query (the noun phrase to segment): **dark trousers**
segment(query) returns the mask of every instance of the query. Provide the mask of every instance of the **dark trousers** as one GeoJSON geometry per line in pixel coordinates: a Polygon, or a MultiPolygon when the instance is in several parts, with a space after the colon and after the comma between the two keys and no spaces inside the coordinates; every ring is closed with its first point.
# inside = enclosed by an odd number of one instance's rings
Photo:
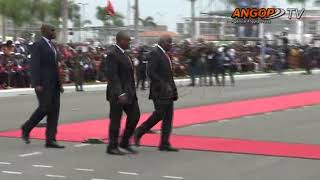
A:
{"type": "Polygon", "coordinates": [[[279,60],[278,60],[274,63],[274,67],[278,74],[281,74],[282,72],[282,67],[283,69],[282,65],[283,66],[281,61],[279,60]]]}
{"type": "Polygon", "coordinates": [[[153,101],[155,110],[151,116],[137,129],[137,135],[141,137],[142,136],[150,130],[159,122],[162,120],[161,133],[161,138],[160,147],[163,147],[170,146],[170,144],[169,140],[172,129],[173,116],[173,112],[174,106],[173,101],[161,101],[155,100],[153,101]]]}
{"type": "Polygon", "coordinates": [[[110,101],[110,113],[109,118],[110,116],[109,135],[109,143],[108,148],[110,149],[119,147],[118,146],[118,142],[119,134],[121,123],[121,119],[123,111],[126,113],[127,117],[126,126],[124,132],[122,136],[122,139],[120,143],[121,146],[127,146],[129,145],[129,141],[133,134],[139,120],[140,116],[140,111],[139,106],[137,100],[133,100],[135,101],[131,104],[121,105],[113,101],[110,101]]]}
{"type": "Polygon", "coordinates": [[[235,84],[234,76],[235,68],[233,65],[229,65],[227,66],[226,67],[225,65],[223,74],[222,79],[222,85],[225,86],[225,74],[228,73],[230,78],[231,84],[233,87],[235,84]]]}
{"type": "Polygon", "coordinates": [[[77,91],[83,91],[83,81],[75,81],[76,92],[77,91]]]}
{"type": "Polygon", "coordinates": [[[137,76],[138,78],[137,79],[136,88],[139,88],[139,84],[141,83],[141,89],[145,89],[146,74],[146,71],[140,71],[142,70],[138,71],[137,76]]]}
{"type": "Polygon", "coordinates": [[[6,84],[7,87],[8,83],[8,74],[4,72],[3,72],[1,73],[0,74],[0,86],[4,86],[6,84]]]}
{"type": "Polygon", "coordinates": [[[25,132],[30,133],[34,127],[36,127],[39,122],[46,116],[47,116],[46,134],[46,141],[49,142],[56,141],[57,128],[59,116],[60,108],[60,93],[58,89],[59,88],[56,89],[51,91],[45,90],[42,92],[36,92],[37,97],[39,104],[38,108],[35,111],[31,116],[30,118],[22,127],[25,132]]]}
{"type": "Polygon", "coordinates": [[[207,67],[208,69],[207,64],[208,63],[202,63],[200,64],[199,65],[199,69],[198,67],[199,71],[199,82],[200,86],[206,86],[207,84],[207,78],[208,74],[207,67]]]}
{"type": "Polygon", "coordinates": [[[73,75],[75,75],[74,79],[76,90],[77,91],[83,91],[84,74],[82,71],[81,71],[79,72],[77,72],[73,75]]]}
{"type": "Polygon", "coordinates": [[[224,75],[225,77],[225,70],[223,66],[217,66],[215,70],[215,77],[216,85],[219,86],[223,85],[222,83],[221,85],[220,76],[221,75],[223,83],[225,78],[224,75]]]}
{"type": "Polygon", "coordinates": [[[193,65],[191,66],[190,64],[189,69],[189,73],[191,81],[191,85],[190,83],[191,86],[195,86],[196,82],[194,81],[196,81],[197,71],[197,67],[193,65]]]}
{"type": "Polygon", "coordinates": [[[307,74],[312,74],[311,70],[312,68],[312,60],[311,60],[307,57],[306,59],[305,57],[304,64],[305,67],[304,67],[307,74]]]}

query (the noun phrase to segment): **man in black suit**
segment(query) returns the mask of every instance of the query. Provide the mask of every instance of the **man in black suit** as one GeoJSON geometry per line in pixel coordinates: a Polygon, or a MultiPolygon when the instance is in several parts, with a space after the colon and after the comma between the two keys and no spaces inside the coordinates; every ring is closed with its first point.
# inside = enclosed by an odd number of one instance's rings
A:
{"type": "Polygon", "coordinates": [[[62,83],[59,77],[58,64],[58,52],[55,46],[50,40],[55,39],[56,35],[55,28],[50,25],[42,25],[41,29],[42,37],[36,42],[34,44],[32,48],[31,71],[32,86],[34,87],[37,98],[39,103],[38,107],[27,122],[22,126],[22,138],[26,144],[30,144],[29,135],[33,128],[47,115],[46,136],[46,142],[45,146],[48,148],[64,148],[64,146],[60,145],[56,142],[57,127],[58,123],[60,107],[60,93],[63,93],[62,83]]]}
{"type": "Polygon", "coordinates": [[[135,144],[139,147],[141,137],[151,129],[155,125],[162,120],[161,135],[161,141],[159,147],[159,151],[179,151],[170,145],[169,138],[172,128],[172,123],[174,107],[174,101],[178,100],[178,95],[176,86],[173,77],[172,63],[170,58],[167,53],[172,47],[172,38],[168,35],[166,35],[161,37],[156,48],[149,54],[148,58],[148,66],[147,73],[151,80],[150,93],[149,99],[152,99],[154,104],[155,110],[151,116],[139,127],[137,128],[134,136],[135,144]]]}
{"type": "Polygon", "coordinates": [[[129,48],[130,42],[130,38],[126,32],[122,31],[117,34],[116,39],[117,42],[115,46],[111,47],[111,50],[108,54],[106,61],[106,73],[108,82],[107,91],[107,99],[110,104],[110,112],[109,139],[109,143],[107,149],[107,154],[118,155],[124,155],[124,152],[119,150],[118,146],[128,152],[134,154],[138,152],[131,148],[129,141],[133,134],[140,117],[140,111],[139,106],[137,100],[134,76],[134,66],[132,61],[128,54],[124,51],[129,48]],[[121,119],[123,110],[127,116],[126,126],[120,144],[118,143],[119,131],[121,123],[121,119]]]}

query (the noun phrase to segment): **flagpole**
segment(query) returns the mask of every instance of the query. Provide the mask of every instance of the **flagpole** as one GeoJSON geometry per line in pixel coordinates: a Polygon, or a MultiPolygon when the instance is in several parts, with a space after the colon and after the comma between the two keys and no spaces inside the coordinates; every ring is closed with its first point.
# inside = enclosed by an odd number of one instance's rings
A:
{"type": "Polygon", "coordinates": [[[135,0],[135,8],[134,23],[135,38],[135,42],[138,43],[138,38],[139,38],[138,36],[139,32],[138,27],[139,29],[138,25],[139,27],[139,0],[135,0]]]}
{"type": "Polygon", "coordinates": [[[127,29],[129,32],[130,28],[129,29],[130,24],[131,10],[131,5],[130,0],[127,0],[127,29]]]}
{"type": "Polygon", "coordinates": [[[62,39],[61,39],[63,44],[67,44],[68,40],[68,0],[63,0],[62,5],[63,9],[62,14],[63,12],[62,17],[63,17],[62,20],[63,18],[62,27],[62,39]]]}
{"type": "MultiPolygon", "coordinates": [[[[261,23],[260,21],[259,26],[259,36],[261,40],[261,46],[260,55],[261,57],[260,62],[260,66],[261,70],[264,70],[265,68],[265,58],[264,60],[265,52],[265,46],[264,31],[264,23],[261,23]]],[[[264,2],[263,4],[264,0],[260,0],[260,8],[265,8],[267,6],[265,1],[265,4],[264,2]]]]}

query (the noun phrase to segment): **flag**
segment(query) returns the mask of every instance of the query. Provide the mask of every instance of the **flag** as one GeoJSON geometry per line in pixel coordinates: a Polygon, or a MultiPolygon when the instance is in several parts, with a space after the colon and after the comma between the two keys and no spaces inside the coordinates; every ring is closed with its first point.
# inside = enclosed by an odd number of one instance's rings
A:
{"type": "Polygon", "coordinates": [[[108,15],[112,16],[115,16],[115,12],[112,4],[110,0],[108,0],[108,4],[106,8],[105,7],[105,11],[108,15]]]}

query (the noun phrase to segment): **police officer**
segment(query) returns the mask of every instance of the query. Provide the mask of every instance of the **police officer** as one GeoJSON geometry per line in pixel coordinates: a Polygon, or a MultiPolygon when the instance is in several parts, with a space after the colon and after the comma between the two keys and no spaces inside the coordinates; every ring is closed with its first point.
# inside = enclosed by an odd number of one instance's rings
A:
{"type": "Polygon", "coordinates": [[[85,58],[83,54],[81,49],[79,49],[77,50],[77,54],[73,59],[72,64],[72,68],[73,74],[76,90],[77,91],[83,91],[84,73],[84,58],[85,58]]]}

